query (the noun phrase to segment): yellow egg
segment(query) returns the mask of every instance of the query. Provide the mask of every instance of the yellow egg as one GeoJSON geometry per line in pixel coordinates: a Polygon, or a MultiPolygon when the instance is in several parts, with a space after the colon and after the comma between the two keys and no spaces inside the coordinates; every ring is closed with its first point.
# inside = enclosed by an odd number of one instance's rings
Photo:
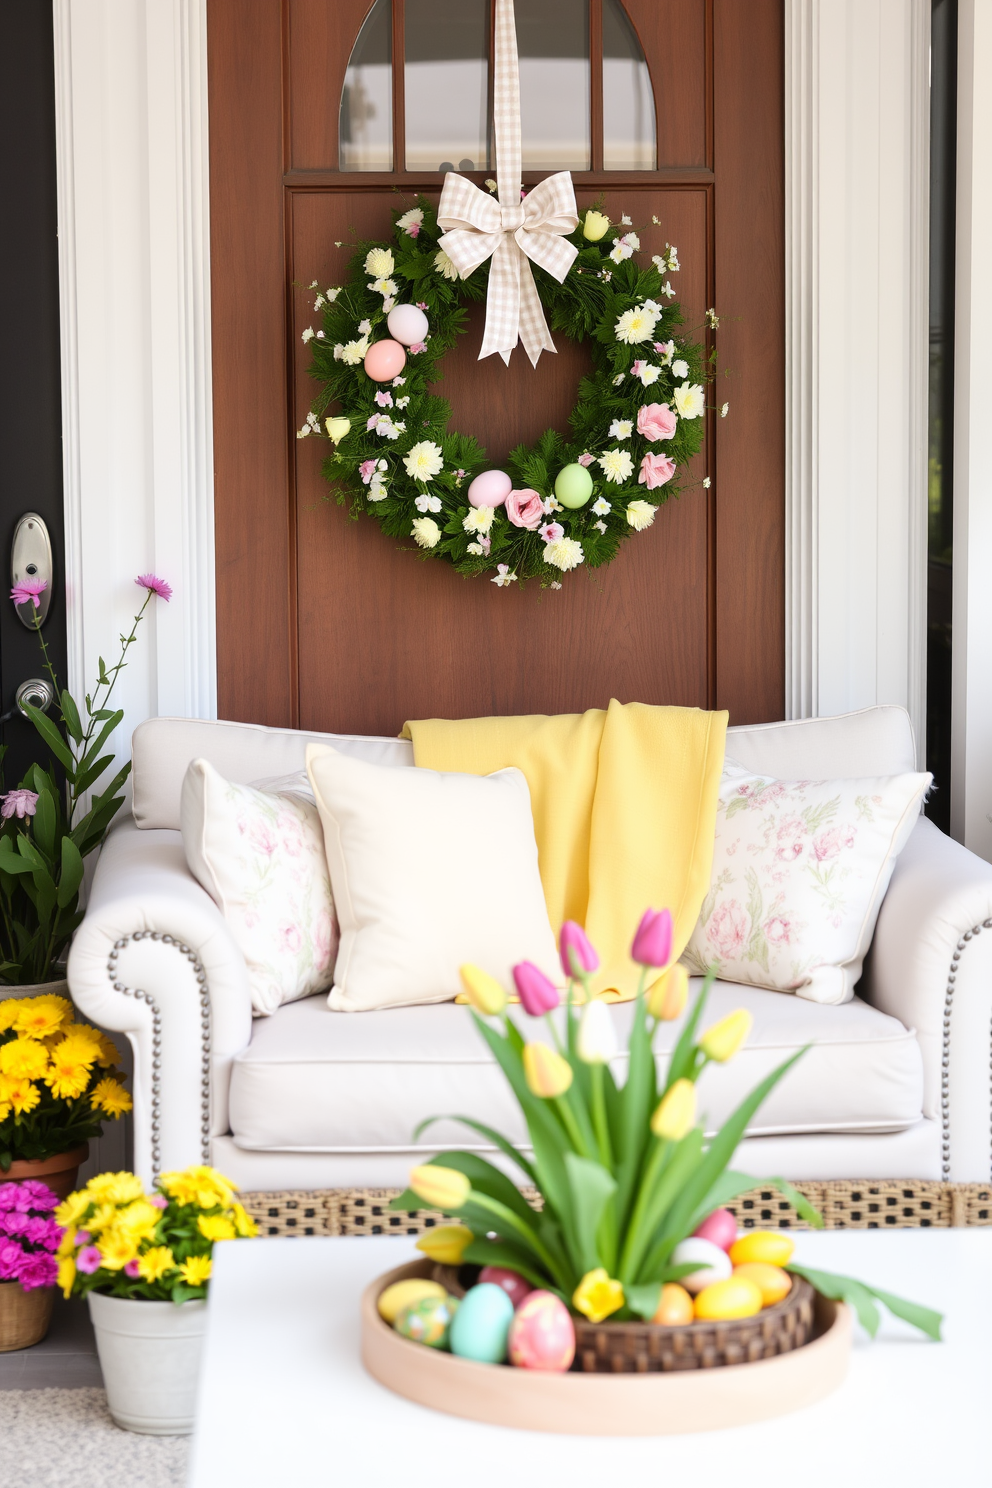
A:
{"type": "Polygon", "coordinates": [[[770,1306],[782,1300],[789,1293],[792,1283],[791,1275],[778,1266],[762,1262],[748,1262],[736,1267],[733,1273],[734,1277],[745,1277],[756,1284],[762,1295],[763,1306],[770,1306]]]}
{"type": "Polygon", "coordinates": [[[736,1241],[729,1251],[730,1259],[734,1266],[754,1262],[765,1263],[783,1268],[790,1260],[794,1251],[794,1241],[783,1231],[761,1231],[755,1230],[745,1234],[736,1241]]]}
{"type": "Polygon", "coordinates": [[[411,1278],[393,1284],[385,1289],[377,1299],[377,1306],[380,1316],[387,1322],[393,1325],[400,1311],[425,1298],[442,1298],[446,1296],[445,1290],[439,1283],[422,1278],[411,1278]]]}
{"type": "Polygon", "coordinates": [[[694,1312],[697,1320],[715,1321],[739,1319],[756,1315],[762,1309],[762,1295],[757,1285],[747,1278],[733,1275],[729,1278],[714,1283],[702,1289],[695,1298],[694,1312]]]}
{"type": "Polygon", "coordinates": [[[668,1283],[662,1287],[656,1312],[650,1321],[655,1324],[668,1326],[683,1325],[692,1322],[694,1317],[693,1299],[683,1287],[675,1283],[668,1283]]]}

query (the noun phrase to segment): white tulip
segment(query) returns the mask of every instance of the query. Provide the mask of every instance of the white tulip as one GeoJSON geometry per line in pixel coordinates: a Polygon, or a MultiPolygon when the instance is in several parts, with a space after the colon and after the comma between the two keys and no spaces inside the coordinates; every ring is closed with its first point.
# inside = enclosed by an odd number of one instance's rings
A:
{"type": "Polygon", "coordinates": [[[577,1038],[577,1052],[580,1059],[586,1064],[607,1064],[617,1053],[618,1045],[615,1027],[607,1005],[601,1000],[595,999],[585,1005],[580,1021],[577,1038]]]}

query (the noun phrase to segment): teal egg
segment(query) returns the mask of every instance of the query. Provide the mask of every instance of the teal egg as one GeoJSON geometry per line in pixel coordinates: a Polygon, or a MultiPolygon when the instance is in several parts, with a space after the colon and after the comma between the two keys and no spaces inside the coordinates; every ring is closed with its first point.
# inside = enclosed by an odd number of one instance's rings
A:
{"type": "Polygon", "coordinates": [[[461,1357],[485,1363],[501,1364],[506,1358],[509,1329],[514,1315],[514,1304],[503,1288],[492,1283],[482,1283],[470,1289],[462,1300],[450,1330],[449,1340],[451,1352],[461,1357]]]}
{"type": "Polygon", "coordinates": [[[422,1298],[402,1310],[395,1320],[394,1329],[408,1339],[435,1348],[443,1349],[447,1346],[450,1326],[459,1308],[459,1301],[451,1296],[422,1298]]]}
{"type": "Polygon", "coordinates": [[[587,468],[577,463],[572,463],[562,468],[555,481],[555,496],[562,506],[575,510],[585,505],[593,493],[593,481],[587,468]]]}

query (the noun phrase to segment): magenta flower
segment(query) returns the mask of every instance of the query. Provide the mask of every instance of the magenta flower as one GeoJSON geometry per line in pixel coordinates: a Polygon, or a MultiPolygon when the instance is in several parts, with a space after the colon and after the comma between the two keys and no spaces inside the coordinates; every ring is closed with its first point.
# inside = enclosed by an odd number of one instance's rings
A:
{"type": "Polygon", "coordinates": [[[587,467],[592,464],[595,457],[592,453],[586,452],[578,457],[577,463],[583,467],[587,467]]]}
{"type": "Polygon", "coordinates": [[[418,341],[409,345],[408,350],[409,354],[414,355],[422,353],[426,348],[426,341],[418,341]]]}
{"type": "Polygon", "coordinates": [[[168,1207],[168,1199],[164,1196],[160,1194],[154,1194],[149,1199],[150,1204],[155,1207],[163,1210],[168,1207]]]}
{"type": "Polygon", "coordinates": [[[135,584],[153,593],[167,602],[172,599],[173,591],[172,587],[164,580],[151,573],[137,576],[135,584]]]}
{"type": "Polygon", "coordinates": [[[564,536],[564,529],[562,525],[555,522],[544,524],[540,529],[540,535],[546,543],[556,541],[564,536]]]}
{"type": "Polygon", "coordinates": [[[90,1244],[91,1238],[91,1233],[87,1230],[79,1230],[75,1236],[77,1246],[85,1246],[90,1244]]]}
{"type": "Polygon", "coordinates": [[[551,1011],[559,1005],[560,999],[559,991],[545,974],[533,962],[525,961],[513,967],[513,979],[524,1010],[531,1016],[539,1016],[551,1011]]]}
{"type": "Polygon", "coordinates": [[[6,1281],[19,1279],[21,1268],[25,1253],[15,1241],[7,1239],[0,1242],[0,1280],[6,1281]]]}
{"type": "Polygon", "coordinates": [[[76,1259],[77,1269],[84,1274],[93,1274],[99,1269],[102,1263],[102,1258],[100,1252],[96,1246],[90,1245],[83,1248],[79,1253],[76,1259]]]}
{"type": "Polygon", "coordinates": [[[36,609],[40,609],[40,595],[47,587],[47,580],[41,580],[25,579],[14,585],[10,592],[10,596],[16,607],[32,601],[36,609]]]}
{"type": "Polygon", "coordinates": [[[2,1221],[2,1226],[3,1233],[15,1237],[26,1233],[28,1228],[32,1221],[30,1216],[26,1211],[12,1210],[5,1214],[2,1221]]]}
{"type": "Polygon", "coordinates": [[[565,921],[561,928],[559,944],[561,963],[566,975],[572,977],[596,971],[600,964],[598,955],[588,938],[583,928],[573,921],[565,921]]]}
{"type": "Polygon", "coordinates": [[[631,950],[631,958],[641,965],[661,968],[667,966],[671,959],[673,935],[673,924],[670,911],[666,909],[659,912],[647,909],[644,914],[634,938],[631,950]]]}
{"type": "Polygon", "coordinates": [[[38,794],[26,789],[16,789],[8,792],[0,798],[0,818],[8,819],[16,815],[20,819],[35,815],[38,798],[38,794]]]}
{"type": "Polygon", "coordinates": [[[26,1179],[19,1185],[24,1189],[32,1201],[32,1209],[53,1211],[60,1202],[57,1195],[45,1184],[38,1180],[26,1179]]]}
{"type": "Polygon", "coordinates": [[[58,1272],[58,1262],[54,1256],[46,1252],[34,1252],[23,1255],[18,1279],[23,1290],[28,1291],[39,1287],[54,1286],[58,1272]]]}
{"type": "Polygon", "coordinates": [[[124,1271],[127,1276],[133,1279],[140,1276],[138,1259],[133,1259],[125,1264],[124,1271]]]}
{"type": "MultiPolygon", "coordinates": [[[[428,308],[427,302],[416,302],[416,307],[425,312],[428,308]]],[[[418,232],[419,230],[419,224],[418,226],[418,232]]]]}

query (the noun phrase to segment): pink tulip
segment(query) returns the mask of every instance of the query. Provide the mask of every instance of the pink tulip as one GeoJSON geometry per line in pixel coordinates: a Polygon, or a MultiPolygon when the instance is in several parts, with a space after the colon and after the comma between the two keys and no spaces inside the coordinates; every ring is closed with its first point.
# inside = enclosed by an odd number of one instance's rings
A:
{"type": "Polygon", "coordinates": [[[661,968],[667,966],[671,958],[673,934],[673,922],[668,908],[658,912],[648,909],[643,916],[634,938],[631,951],[632,960],[642,965],[661,968]]]}
{"type": "Polygon", "coordinates": [[[551,1011],[559,1005],[560,997],[558,990],[544,973],[533,962],[525,961],[513,967],[513,978],[522,1005],[528,1014],[535,1017],[551,1011]]]}
{"type": "Polygon", "coordinates": [[[566,976],[575,977],[582,973],[591,973],[598,969],[600,962],[598,955],[588,938],[583,928],[573,921],[565,921],[561,928],[559,944],[561,963],[566,976]]]}

